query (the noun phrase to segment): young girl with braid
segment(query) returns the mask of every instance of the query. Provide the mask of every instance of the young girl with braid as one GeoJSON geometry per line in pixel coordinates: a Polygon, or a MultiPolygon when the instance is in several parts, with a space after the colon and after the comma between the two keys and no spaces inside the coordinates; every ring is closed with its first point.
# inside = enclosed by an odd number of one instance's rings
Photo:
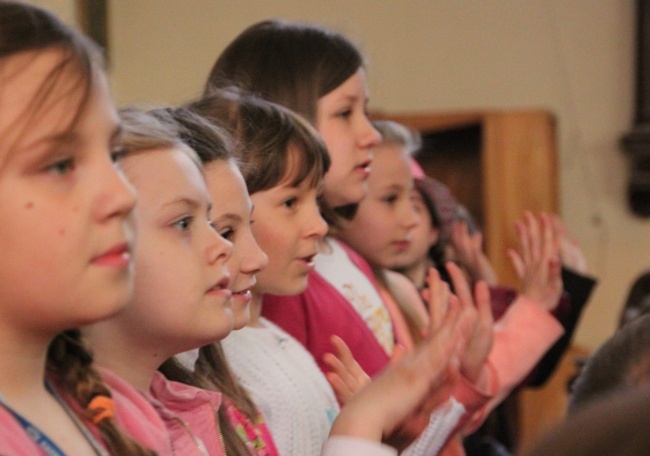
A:
{"type": "Polygon", "coordinates": [[[0,243],[5,259],[0,267],[0,454],[7,455],[137,455],[170,454],[167,435],[159,417],[141,396],[122,381],[118,390],[109,391],[93,364],[76,328],[113,316],[124,308],[131,296],[133,234],[130,214],[136,198],[116,163],[121,153],[120,126],[108,92],[99,54],[89,41],[45,10],[24,4],[5,1],[0,3],[0,212],[3,222],[0,231],[0,243]]]}

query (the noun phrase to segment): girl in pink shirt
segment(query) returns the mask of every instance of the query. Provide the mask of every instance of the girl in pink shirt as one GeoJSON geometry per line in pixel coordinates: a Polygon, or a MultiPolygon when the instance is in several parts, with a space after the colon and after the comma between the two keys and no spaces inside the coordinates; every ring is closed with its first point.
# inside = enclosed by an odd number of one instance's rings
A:
{"type": "Polygon", "coordinates": [[[131,213],[136,197],[116,164],[122,152],[119,121],[109,96],[99,53],[92,43],[45,10],[22,3],[3,1],[0,5],[0,206],[3,222],[0,231],[0,242],[5,260],[0,265],[0,294],[2,301],[0,316],[0,455],[102,455],[109,454],[134,455],[169,454],[168,439],[155,413],[146,402],[130,402],[134,392],[131,388],[111,392],[92,365],[92,358],[75,328],[112,317],[128,304],[133,281],[131,253],[134,241],[131,213]]]}

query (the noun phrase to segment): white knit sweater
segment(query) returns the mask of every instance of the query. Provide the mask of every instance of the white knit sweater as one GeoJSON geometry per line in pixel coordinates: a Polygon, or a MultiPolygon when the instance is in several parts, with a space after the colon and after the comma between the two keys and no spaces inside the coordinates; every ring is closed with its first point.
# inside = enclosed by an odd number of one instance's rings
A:
{"type": "Polygon", "coordinates": [[[250,394],[254,402],[264,417],[276,444],[277,449],[282,456],[302,456],[319,455],[339,408],[334,393],[310,354],[291,336],[268,320],[261,318],[262,328],[247,327],[233,332],[221,342],[234,374],[250,394]]]}

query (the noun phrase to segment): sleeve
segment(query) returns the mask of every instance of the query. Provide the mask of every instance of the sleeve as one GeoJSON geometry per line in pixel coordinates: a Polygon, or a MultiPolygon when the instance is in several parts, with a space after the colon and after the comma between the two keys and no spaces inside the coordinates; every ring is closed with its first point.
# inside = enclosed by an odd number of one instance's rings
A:
{"type": "Polygon", "coordinates": [[[495,325],[495,332],[493,346],[487,361],[496,375],[498,384],[498,392],[490,401],[489,411],[506,397],[520,383],[552,345],[561,337],[564,332],[562,325],[547,311],[525,296],[519,296],[501,319],[495,325]]]}
{"type": "Polygon", "coordinates": [[[523,384],[532,387],[541,387],[553,373],[569,346],[578,323],[587,302],[596,284],[596,279],[575,272],[566,268],[562,268],[562,278],[565,292],[562,299],[553,314],[564,328],[564,334],[550,349],[544,356],[523,384]]]}
{"type": "Polygon", "coordinates": [[[452,397],[448,402],[434,411],[431,416],[428,426],[416,440],[401,453],[403,456],[434,456],[438,454],[452,435],[465,411],[465,407],[452,397]]]}
{"type": "Polygon", "coordinates": [[[333,436],[328,438],[323,447],[321,452],[321,456],[347,456],[351,455],[360,456],[397,456],[397,451],[392,447],[376,442],[359,438],[344,436],[333,436]]]}

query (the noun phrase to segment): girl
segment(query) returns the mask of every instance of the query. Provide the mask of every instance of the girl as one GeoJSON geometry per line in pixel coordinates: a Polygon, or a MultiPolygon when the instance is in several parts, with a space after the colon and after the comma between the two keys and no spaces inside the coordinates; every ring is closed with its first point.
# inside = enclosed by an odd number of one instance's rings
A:
{"type": "MultiPolygon", "coordinates": [[[[135,212],[140,242],[135,257],[136,277],[133,300],[126,310],[111,320],[94,325],[86,332],[99,364],[116,372],[149,397],[166,424],[177,454],[226,454],[247,454],[248,450],[230,427],[218,414],[222,400],[220,393],[201,389],[166,380],[157,370],[168,359],[177,354],[225,337],[233,327],[231,303],[230,276],[225,265],[231,254],[232,244],[213,230],[210,218],[211,200],[204,181],[201,163],[195,153],[181,142],[172,122],[164,122],[152,115],[136,110],[124,110],[122,114],[126,155],[122,163],[126,175],[138,191],[139,202],[135,212]]],[[[222,140],[221,150],[226,150],[222,140]]]]}
{"type": "MultiPolygon", "coordinates": [[[[278,21],[264,21],[248,28],[229,45],[215,63],[206,86],[206,92],[227,84],[237,83],[263,97],[287,106],[307,118],[317,129],[326,145],[333,164],[324,178],[323,201],[334,210],[326,210],[330,232],[335,232],[338,217],[352,215],[358,202],[365,196],[372,157],[371,149],[379,144],[380,138],[366,115],[368,99],[365,66],[361,53],[349,40],[341,35],[318,27],[278,21]]],[[[307,289],[299,296],[284,296],[265,295],[263,313],[297,339],[308,349],[324,372],[330,369],[323,356],[331,350],[331,337],[336,334],[348,345],[352,354],[367,374],[374,375],[386,366],[397,342],[390,315],[377,290],[367,263],[348,247],[328,236],[314,262],[315,268],[310,275],[307,289]]],[[[488,399],[490,390],[477,388],[464,380],[455,395],[472,409],[488,399]]],[[[454,401],[448,410],[449,418],[435,421],[448,433],[453,428],[463,407],[454,401]]],[[[428,451],[434,453],[441,442],[433,443],[434,437],[428,451]]],[[[463,295],[467,304],[473,305],[471,294],[463,295]]]]}
{"type": "Polygon", "coordinates": [[[0,454],[103,454],[138,455],[154,454],[123,432],[117,424],[127,424],[129,433],[162,454],[169,454],[167,438],[157,414],[130,388],[110,392],[92,366],[92,359],[75,328],[113,316],[124,308],[130,298],[132,283],[131,251],[133,244],[130,216],[135,196],[114,163],[121,153],[120,126],[111,102],[97,50],[86,39],[46,11],[30,5],[6,1],[0,3],[0,127],[1,187],[3,196],[0,208],[4,221],[0,236],[3,251],[11,261],[2,262],[0,293],[2,301],[0,325],[0,454]]]}
{"type": "Polygon", "coordinates": [[[278,293],[298,293],[306,287],[308,275],[312,267],[309,263],[318,250],[318,243],[325,233],[325,226],[320,216],[316,202],[321,177],[329,162],[323,146],[309,125],[288,110],[256,98],[225,91],[221,91],[194,103],[193,108],[214,120],[226,123],[235,136],[244,171],[244,176],[255,207],[255,223],[252,228],[256,238],[269,257],[269,265],[258,276],[254,286],[248,327],[235,332],[222,342],[237,378],[251,394],[253,399],[265,416],[281,454],[318,454],[338,410],[334,395],[309,355],[293,338],[260,315],[262,296],[267,291],[278,293]]]}
{"type": "MultiPolygon", "coordinates": [[[[422,223],[413,205],[413,179],[411,173],[410,152],[406,146],[407,131],[392,122],[376,122],[377,126],[386,139],[375,151],[374,169],[369,179],[369,195],[361,202],[353,219],[342,223],[340,237],[362,255],[373,267],[381,288],[387,295],[387,300],[394,300],[394,306],[402,310],[416,331],[408,335],[417,336],[417,332],[424,323],[409,316],[414,314],[426,316],[416,289],[404,276],[401,282],[410,287],[411,294],[395,293],[395,277],[385,269],[404,263],[410,251],[411,241],[422,235],[417,226],[422,223]]],[[[524,262],[516,253],[511,252],[521,274],[524,278],[521,296],[510,307],[495,330],[496,339],[493,347],[484,341],[480,343],[486,351],[480,356],[489,356],[488,361],[498,376],[499,389],[496,398],[491,401],[490,408],[494,406],[522,381],[540,358],[561,334],[561,327],[549,312],[557,303],[561,292],[561,283],[550,221],[543,216],[541,231],[534,219],[527,217],[526,222],[520,226],[525,243],[530,242],[523,251],[524,262]]],[[[461,371],[465,377],[476,381],[479,371],[471,364],[461,363],[461,371]]],[[[480,321],[492,325],[490,303],[487,299],[478,310],[488,315],[480,321]]]]}

